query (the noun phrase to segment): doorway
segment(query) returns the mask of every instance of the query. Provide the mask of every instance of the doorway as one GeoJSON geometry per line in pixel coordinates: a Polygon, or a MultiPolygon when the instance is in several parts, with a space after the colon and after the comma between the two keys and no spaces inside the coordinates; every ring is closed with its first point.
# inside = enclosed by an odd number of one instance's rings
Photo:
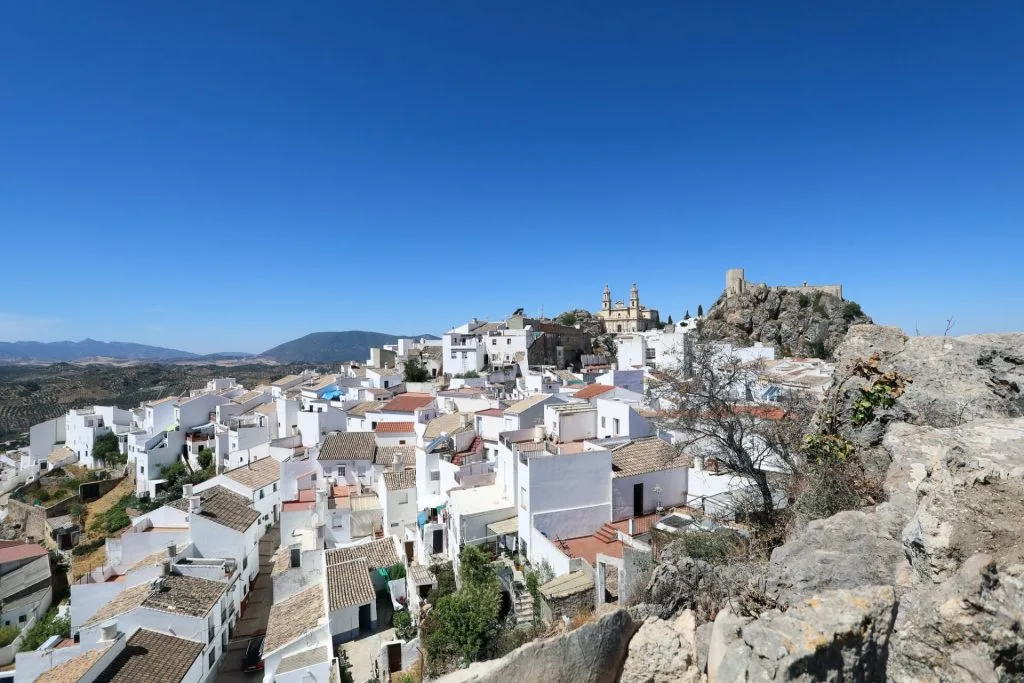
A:
{"type": "Polygon", "coordinates": [[[363,632],[368,632],[373,630],[371,611],[371,606],[369,603],[364,605],[359,606],[359,630],[363,632]]]}
{"type": "Polygon", "coordinates": [[[444,529],[435,529],[433,532],[433,553],[438,554],[442,553],[444,548],[444,529]]]}
{"type": "Polygon", "coordinates": [[[404,544],[405,548],[405,552],[407,563],[411,565],[414,560],[414,541],[406,541],[404,544]]]}
{"type": "Polygon", "coordinates": [[[633,517],[641,517],[644,513],[644,485],[642,482],[634,484],[633,491],[633,506],[634,510],[633,517]]]}

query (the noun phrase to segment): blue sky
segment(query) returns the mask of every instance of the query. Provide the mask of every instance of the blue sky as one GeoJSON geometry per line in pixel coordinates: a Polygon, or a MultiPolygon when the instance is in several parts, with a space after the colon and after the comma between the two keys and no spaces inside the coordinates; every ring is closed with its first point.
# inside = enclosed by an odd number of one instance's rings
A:
{"type": "Polygon", "coordinates": [[[621,299],[636,280],[645,303],[675,317],[716,300],[729,267],[746,267],[748,278],[772,283],[837,282],[879,322],[940,334],[953,314],[957,333],[1024,329],[1024,88],[1024,4],[943,2],[473,2],[19,2],[0,4],[0,231],[6,256],[0,274],[0,340],[97,338],[144,342],[200,351],[256,351],[315,330],[365,329],[403,333],[439,332],[468,318],[597,306],[606,281],[621,299]]]}

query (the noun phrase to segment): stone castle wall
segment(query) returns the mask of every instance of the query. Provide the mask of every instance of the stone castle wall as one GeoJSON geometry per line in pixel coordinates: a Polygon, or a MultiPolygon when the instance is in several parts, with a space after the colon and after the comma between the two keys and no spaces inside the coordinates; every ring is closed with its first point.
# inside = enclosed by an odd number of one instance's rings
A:
{"type": "Polygon", "coordinates": [[[822,292],[843,299],[842,284],[818,285],[812,285],[805,282],[800,285],[794,286],[781,285],[769,286],[764,283],[756,283],[745,280],[744,269],[729,269],[726,273],[726,297],[732,297],[754,288],[765,287],[776,290],[787,290],[810,293],[815,292],[822,292]]]}

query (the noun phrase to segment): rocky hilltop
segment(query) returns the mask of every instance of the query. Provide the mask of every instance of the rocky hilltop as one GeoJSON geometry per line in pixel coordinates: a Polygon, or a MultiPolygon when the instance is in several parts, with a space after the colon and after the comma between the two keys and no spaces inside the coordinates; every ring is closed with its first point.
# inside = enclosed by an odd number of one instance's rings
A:
{"type": "Polygon", "coordinates": [[[831,359],[851,325],[871,323],[858,304],[828,293],[817,291],[805,293],[798,289],[772,288],[763,285],[752,287],[731,296],[722,295],[705,316],[701,330],[714,338],[729,341],[745,346],[760,342],[777,347],[782,354],[831,359]]]}
{"type": "Polygon", "coordinates": [[[955,338],[908,337],[895,328],[857,324],[836,349],[837,381],[815,419],[839,423],[838,432],[856,446],[857,455],[888,465],[877,469],[881,499],[875,504],[806,523],[773,552],[766,568],[714,567],[674,552],[675,543],[667,547],[650,578],[646,603],[618,611],[560,637],[530,644],[503,659],[456,673],[451,680],[484,682],[526,678],[571,682],[766,681],[1024,681],[1024,495],[1024,334],[979,335],[955,338]],[[895,377],[908,381],[894,401],[878,402],[866,417],[862,391],[895,377]],[[747,596],[752,589],[761,597],[753,607],[747,596]],[[706,616],[709,595],[715,605],[714,616],[706,616]]]}

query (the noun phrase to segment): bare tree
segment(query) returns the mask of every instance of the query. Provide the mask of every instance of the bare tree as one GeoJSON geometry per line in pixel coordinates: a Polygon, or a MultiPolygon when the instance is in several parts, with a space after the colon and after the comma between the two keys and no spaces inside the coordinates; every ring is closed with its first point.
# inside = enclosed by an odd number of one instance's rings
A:
{"type": "Polygon", "coordinates": [[[812,413],[811,402],[800,394],[784,394],[777,403],[757,403],[753,392],[764,372],[764,362],[743,362],[724,345],[698,336],[687,346],[686,357],[673,367],[655,371],[652,394],[657,397],[662,409],[656,421],[660,427],[680,434],[677,443],[684,452],[703,457],[708,466],[748,478],[757,491],[755,507],[763,521],[770,522],[775,518],[776,503],[772,485],[774,477],[792,474],[801,464],[800,447],[812,413]]]}

